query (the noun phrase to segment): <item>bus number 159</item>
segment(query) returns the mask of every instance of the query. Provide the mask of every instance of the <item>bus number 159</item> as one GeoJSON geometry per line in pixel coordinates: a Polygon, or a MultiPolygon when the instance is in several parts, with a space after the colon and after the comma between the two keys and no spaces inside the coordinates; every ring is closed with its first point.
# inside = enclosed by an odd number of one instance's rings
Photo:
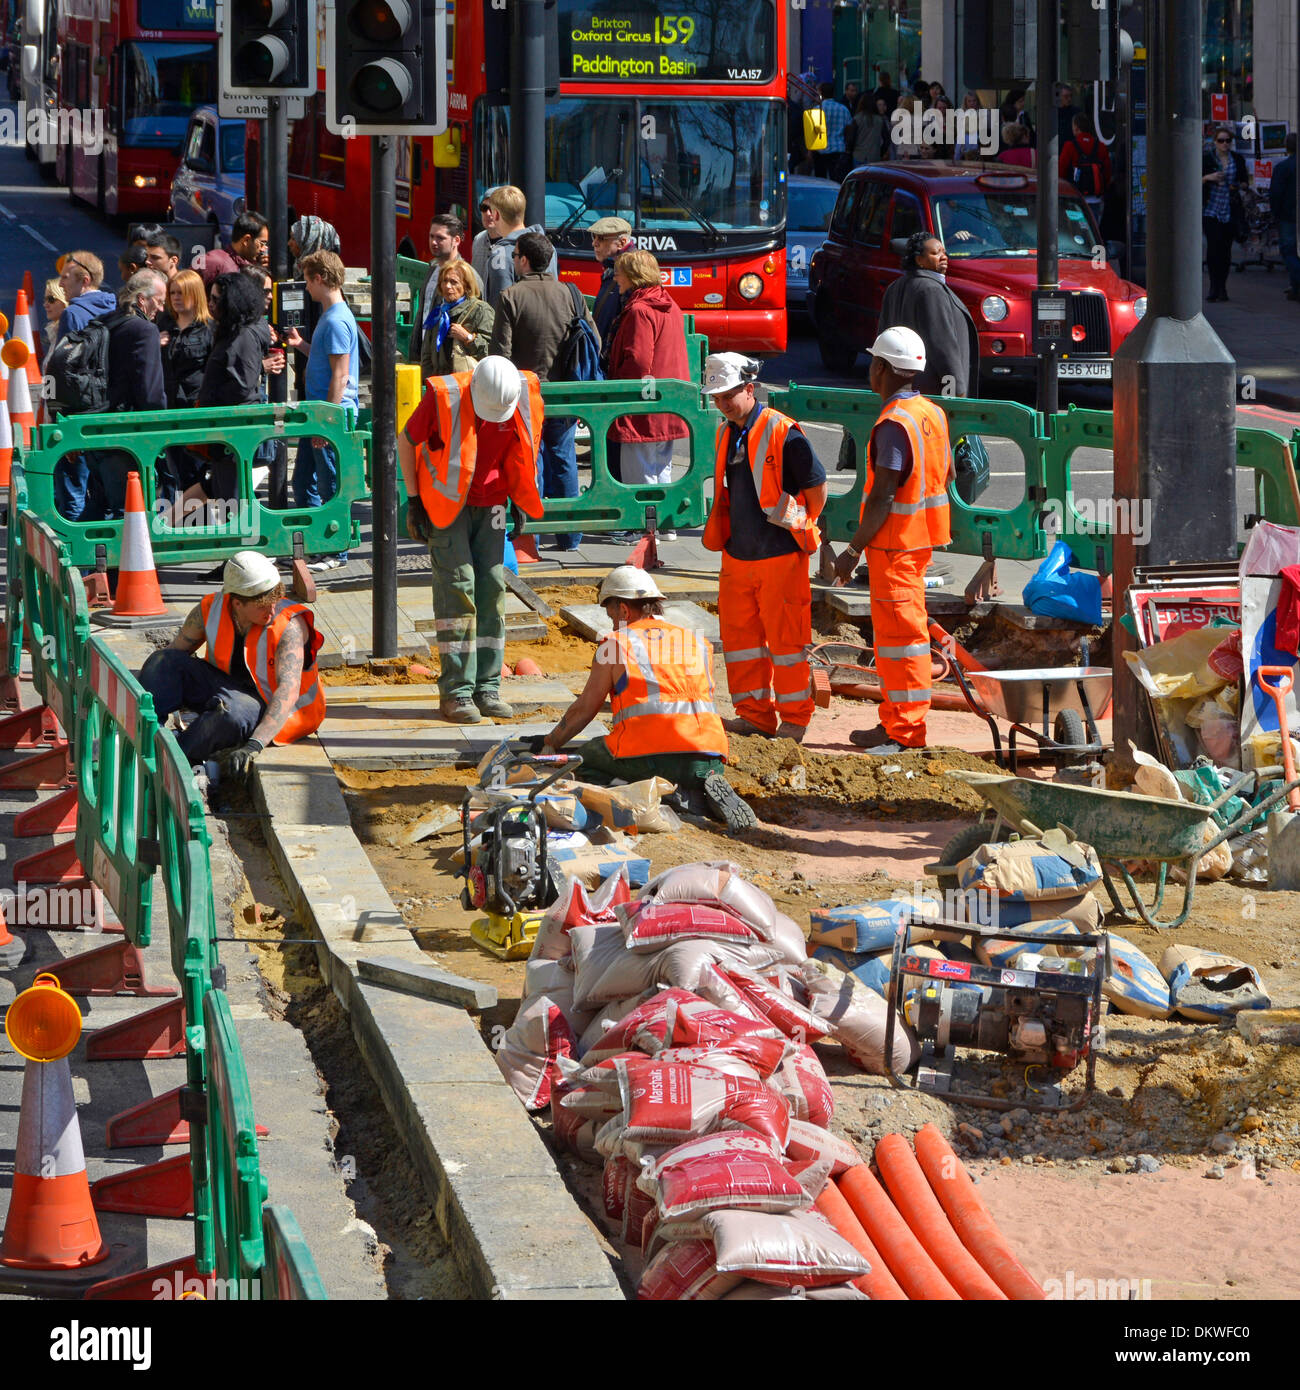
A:
{"type": "Polygon", "coordinates": [[[693,37],[695,26],[693,17],[678,15],[665,15],[655,19],[655,38],[658,43],[672,44],[679,42],[687,45],[693,37]]]}

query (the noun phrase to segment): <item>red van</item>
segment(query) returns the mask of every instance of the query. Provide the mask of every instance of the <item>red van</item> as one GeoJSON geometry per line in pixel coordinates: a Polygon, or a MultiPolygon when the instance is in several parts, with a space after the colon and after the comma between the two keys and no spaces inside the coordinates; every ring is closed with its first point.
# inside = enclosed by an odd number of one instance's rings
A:
{"type": "MultiPolygon", "coordinates": [[[[884,291],[902,271],[899,254],[905,239],[918,230],[930,231],[944,242],[949,262],[946,281],[970,311],[979,335],[981,389],[996,380],[1032,381],[1039,361],[1031,352],[1031,295],[1036,286],[1036,176],[1033,171],[999,163],[902,162],[865,165],[851,172],[842,185],[827,237],[811,260],[808,305],[817,330],[822,360],[829,370],[847,371],[875,339],[884,291]]],[[[1095,250],[1103,245],[1087,205],[1075,190],[1060,183],[1060,282],[1063,289],[1082,291],[1070,297],[1070,350],[1060,358],[1061,379],[1110,380],[1113,354],[1146,312],[1145,290],[1115,274],[1095,250]]]]}

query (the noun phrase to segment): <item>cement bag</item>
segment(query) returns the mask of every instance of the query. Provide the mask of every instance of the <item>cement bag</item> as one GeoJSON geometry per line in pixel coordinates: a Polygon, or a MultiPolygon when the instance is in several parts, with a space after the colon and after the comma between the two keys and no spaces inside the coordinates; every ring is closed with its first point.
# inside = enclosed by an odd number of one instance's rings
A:
{"type": "Polygon", "coordinates": [[[832,1177],[860,1164],[862,1160],[851,1142],[813,1123],[792,1117],[785,1152],[788,1159],[795,1162],[813,1162],[826,1161],[831,1164],[830,1172],[832,1177]]]}
{"type": "Polygon", "coordinates": [[[892,948],[873,954],[856,954],[822,945],[817,945],[812,953],[812,959],[826,962],[834,965],[843,972],[850,974],[862,984],[883,998],[886,997],[892,965],[892,948]]]}
{"type": "Polygon", "coordinates": [[[713,1243],[702,1239],[675,1241],[665,1246],[646,1267],[639,1282],[636,1296],[639,1301],[715,1301],[744,1281],[744,1275],[718,1272],[715,1264],[713,1243]]]}
{"type": "Polygon", "coordinates": [[[746,1280],[729,1292],[721,1295],[719,1301],[870,1301],[868,1296],[849,1283],[806,1291],[800,1288],[785,1288],[746,1280]]]}
{"type": "Polygon", "coordinates": [[[814,947],[822,946],[857,954],[868,954],[891,949],[899,927],[907,922],[934,919],[941,915],[941,905],[938,900],[886,899],[814,911],[810,914],[811,928],[809,941],[814,947]]]}
{"type": "Polygon", "coordinates": [[[959,882],[962,890],[985,889],[1004,901],[1025,902],[1077,897],[1101,879],[1101,868],[1095,849],[1078,841],[1069,841],[1062,831],[1050,830],[1042,838],[981,845],[957,867],[959,882]]]}
{"type": "Polygon", "coordinates": [[[572,1057],[577,1046],[573,1032],[561,1008],[549,997],[542,995],[523,1001],[512,1027],[505,1034],[495,1054],[497,1065],[522,1103],[530,1110],[539,1110],[550,1104],[553,1084],[561,1079],[556,1063],[556,1057],[572,1057]]]}
{"type": "Polygon", "coordinates": [[[1119,1012],[1149,1018],[1164,1019],[1169,1017],[1171,1006],[1169,985],[1147,956],[1133,943],[1112,932],[1109,936],[1112,970],[1103,985],[1103,994],[1119,1012]]]}
{"type": "MultiPolygon", "coordinates": [[[[812,997],[812,1009],[829,1027],[831,1037],[841,1044],[849,1057],[870,1074],[884,1075],[886,1071],[884,1051],[888,1010],[885,1000],[828,962],[811,960],[805,965],[804,978],[812,997]]],[[[898,1074],[907,1071],[919,1057],[919,1048],[912,1032],[902,1017],[895,1019],[893,1067],[898,1074]]]]}
{"type": "Polygon", "coordinates": [[[824,1069],[815,1052],[807,1044],[796,1047],[768,1079],[768,1084],[788,1101],[792,1118],[807,1122],[824,1129],[829,1124],[834,1112],[834,1095],[824,1069]]]}
{"type": "Polygon", "coordinates": [[[546,911],[539,925],[529,960],[561,959],[572,955],[568,934],[574,926],[616,922],[614,906],[629,900],[631,896],[626,875],[620,872],[605,879],[591,895],[578,878],[566,877],[556,901],[546,911]]]}
{"type": "Polygon", "coordinates": [[[735,1132],[709,1135],[675,1147],[653,1164],[648,1164],[636,1180],[637,1186],[653,1200],[662,1221],[696,1217],[719,1208],[781,1213],[804,1209],[812,1205],[803,1187],[779,1162],[768,1141],[754,1133],[735,1132]]]}
{"type": "Polygon", "coordinates": [[[644,883],[649,873],[649,860],[639,848],[623,843],[621,836],[610,843],[580,843],[585,837],[575,831],[576,838],[571,838],[564,832],[548,832],[547,854],[551,863],[563,873],[581,880],[588,889],[594,890],[610,875],[623,871],[633,886],[644,883]]]}
{"type": "Polygon", "coordinates": [[[666,1065],[650,1061],[640,1065],[617,1062],[622,1108],[623,1139],[675,1143],[719,1129],[751,1129],[770,1138],[781,1152],[788,1138],[789,1108],[784,1099],[764,1086],[695,1067],[666,1065]]]}
{"type": "Polygon", "coordinates": [[[590,824],[615,829],[634,829],[641,833],[677,831],[681,829],[681,821],[670,808],[662,806],[662,797],[674,791],[674,784],[666,779],[655,777],[647,780],[615,787],[601,787],[579,782],[561,784],[565,791],[571,791],[586,811],[590,824]]]}
{"type": "Polygon", "coordinates": [[[1216,1022],[1230,1019],[1242,1010],[1265,1009],[1272,1006],[1256,969],[1232,957],[1192,947],[1173,945],[1163,953],[1159,969],[1169,984],[1171,1003],[1174,1011],[1183,1017],[1197,1021],[1216,1022]]]}
{"type": "Polygon", "coordinates": [[[728,1076],[742,1077],[753,1082],[765,1079],[756,1067],[736,1054],[720,1047],[697,1046],[667,1047],[657,1054],[655,1060],[662,1062],[697,1066],[716,1071],[728,1076]]]}
{"type": "Polygon", "coordinates": [[[566,967],[569,962],[558,959],[551,959],[530,957],[525,966],[525,998],[557,989],[572,989],[574,978],[572,971],[566,967]]]}
{"type": "Polygon", "coordinates": [[[1099,930],[1104,918],[1104,910],[1099,898],[1090,891],[1073,898],[1057,898],[1026,903],[994,898],[989,903],[991,910],[977,918],[981,925],[1020,930],[1033,928],[1036,923],[1064,919],[1070,921],[1080,933],[1093,933],[1099,930]]]}
{"type": "Polygon", "coordinates": [[[760,939],[755,931],[741,919],[726,909],[698,903],[670,903],[655,905],[634,902],[619,908],[619,919],[624,928],[626,944],[629,950],[645,953],[656,951],[679,940],[695,939],[744,944],[760,939]]]}
{"type": "Polygon", "coordinates": [[[640,896],[647,905],[676,901],[705,903],[725,908],[750,926],[761,939],[771,944],[786,961],[796,964],[806,958],[805,934],[795,922],[777,909],[769,896],[744,878],[741,867],[725,860],[676,867],[658,875],[646,885],[640,896]]]}
{"type": "Polygon", "coordinates": [[[750,1005],[717,964],[710,964],[701,971],[695,990],[700,997],[727,1011],[767,1023],[766,1017],[750,1005]]]}
{"type": "Polygon", "coordinates": [[[653,988],[624,1000],[612,1001],[599,1009],[579,1038],[577,1055],[585,1060],[588,1050],[599,1044],[606,1031],[632,1010],[656,992],[653,988]]]}
{"type": "Polygon", "coordinates": [[[975,945],[975,956],[982,965],[1009,969],[1019,957],[1027,952],[1048,955],[1064,954],[1062,946],[1068,951],[1068,939],[1079,935],[1074,923],[1066,919],[1057,919],[1028,924],[1022,930],[1032,932],[1040,941],[1026,942],[1007,940],[991,936],[977,938],[975,945]]]}
{"type": "Polygon", "coordinates": [[[652,1057],[669,1044],[669,1006],[674,997],[690,1000],[697,997],[684,990],[668,990],[657,992],[616,1021],[582,1053],[584,1065],[590,1067],[614,1055],[625,1052],[640,1052],[652,1057]]]}
{"type": "Polygon", "coordinates": [[[713,1242],[716,1269],[720,1273],[734,1273],[764,1283],[807,1288],[844,1283],[870,1272],[869,1262],[815,1211],[782,1215],[723,1210],[708,1213],[701,1219],[713,1242]]]}
{"type": "Polygon", "coordinates": [[[752,1008],[764,1016],[786,1037],[797,1043],[815,1042],[826,1036],[830,1030],[812,1009],[804,1006],[752,970],[722,963],[720,967],[722,972],[752,1008]]]}
{"type": "Polygon", "coordinates": [[[665,1037],[671,1047],[709,1047],[729,1052],[747,1062],[763,1077],[769,1076],[782,1064],[790,1049],[785,1037],[775,1025],[766,1021],[760,1022],[717,1007],[703,999],[675,990],[674,997],[667,1006],[665,1037]]]}

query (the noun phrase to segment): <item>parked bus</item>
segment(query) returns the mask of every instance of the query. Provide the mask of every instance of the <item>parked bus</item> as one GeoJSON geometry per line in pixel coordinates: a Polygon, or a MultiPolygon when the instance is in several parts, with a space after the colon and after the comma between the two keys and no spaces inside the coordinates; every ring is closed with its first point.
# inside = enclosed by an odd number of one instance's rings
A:
{"type": "MultiPolygon", "coordinates": [[[[785,284],[786,158],[786,5],[768,0],[558,0],[560,94],[546,103],[546,227],[560,250],[561,276],[593,294],[600,279],[587,228],[602,216],[619,215],[631,223],[636,244],[655,253],[672,296],[716,347],[778,353],[786,347],[785,284]]],[[[454,210],[477,232],[478,203],[489,187],[509,181],[510,112],[506,95],[510,15],[487,0],[448,0],[449,136],[398,142],[398,241],[407,235],[423,257],[430,215],[454,210]]],[[[369,263],[369,141],[334,136],[323,126],[323,90],[310,102],[308,120],[293,123],[289,163],[289,201],[297,214],[315,213],[336,225],[348,264],[369,263]]]]}
{"type": "Polygon", "coordinates": [[[164,216],[190,115],[198,107],[217,100],[217,60],[214,0],[113,0],[61,0],[59,113],[103,112],[102,140],[66,140],[59,149],[58,176],[76,198],[92,204],[107,214],[138,218],[164,216]]]}
{"type": "Polygon", "coordinates": [[[28,118],[24,125],[24,143],[28,158],[36,160],[43,175],[53,170],[57,150],[54,122],[44,119],[33,122],[31,115],[38,112],[43,117],[53,114],[57,106],[58,62],[56,42],[58,35],[58,0],[13,0],[21,18],[22,39],[18,52],[19,63],[18,92],[28,118]]]}

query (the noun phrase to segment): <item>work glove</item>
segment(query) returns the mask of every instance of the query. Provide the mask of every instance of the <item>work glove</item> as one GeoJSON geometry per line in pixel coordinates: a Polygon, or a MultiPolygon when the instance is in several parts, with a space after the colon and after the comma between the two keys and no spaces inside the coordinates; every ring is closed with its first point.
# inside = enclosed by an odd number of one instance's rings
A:
{"type": "Polygon", "coordinates": [[[523,738],[519,741],[530,755],[539,755],[546,751],[545,744],[546,735],[537,734],[523,738]]]}
{"type": "Polygon", "coordinates": [[[408,536],[415,541],[427,544],[433,532],[433,528],[422,502],[418,497],[409,497],[406,504],[406,527],[408,536]]]}
{"type": "Polygon", "coordinates": [[[234,778],[246,776],[250,772],[254,758],[264,750],[264,745],[256,739],[249,739],[246,743],[236,748],[227,750],[218,755],[217,760],[228,777],[234,778]]]}
{"type": "Polygon", "coordinates": [[[519,506],[515,502],[510,502],[510,511],[511,527],[508,533],[508,539],[514,544],[524,532],[526,518],[519,506]]]}

